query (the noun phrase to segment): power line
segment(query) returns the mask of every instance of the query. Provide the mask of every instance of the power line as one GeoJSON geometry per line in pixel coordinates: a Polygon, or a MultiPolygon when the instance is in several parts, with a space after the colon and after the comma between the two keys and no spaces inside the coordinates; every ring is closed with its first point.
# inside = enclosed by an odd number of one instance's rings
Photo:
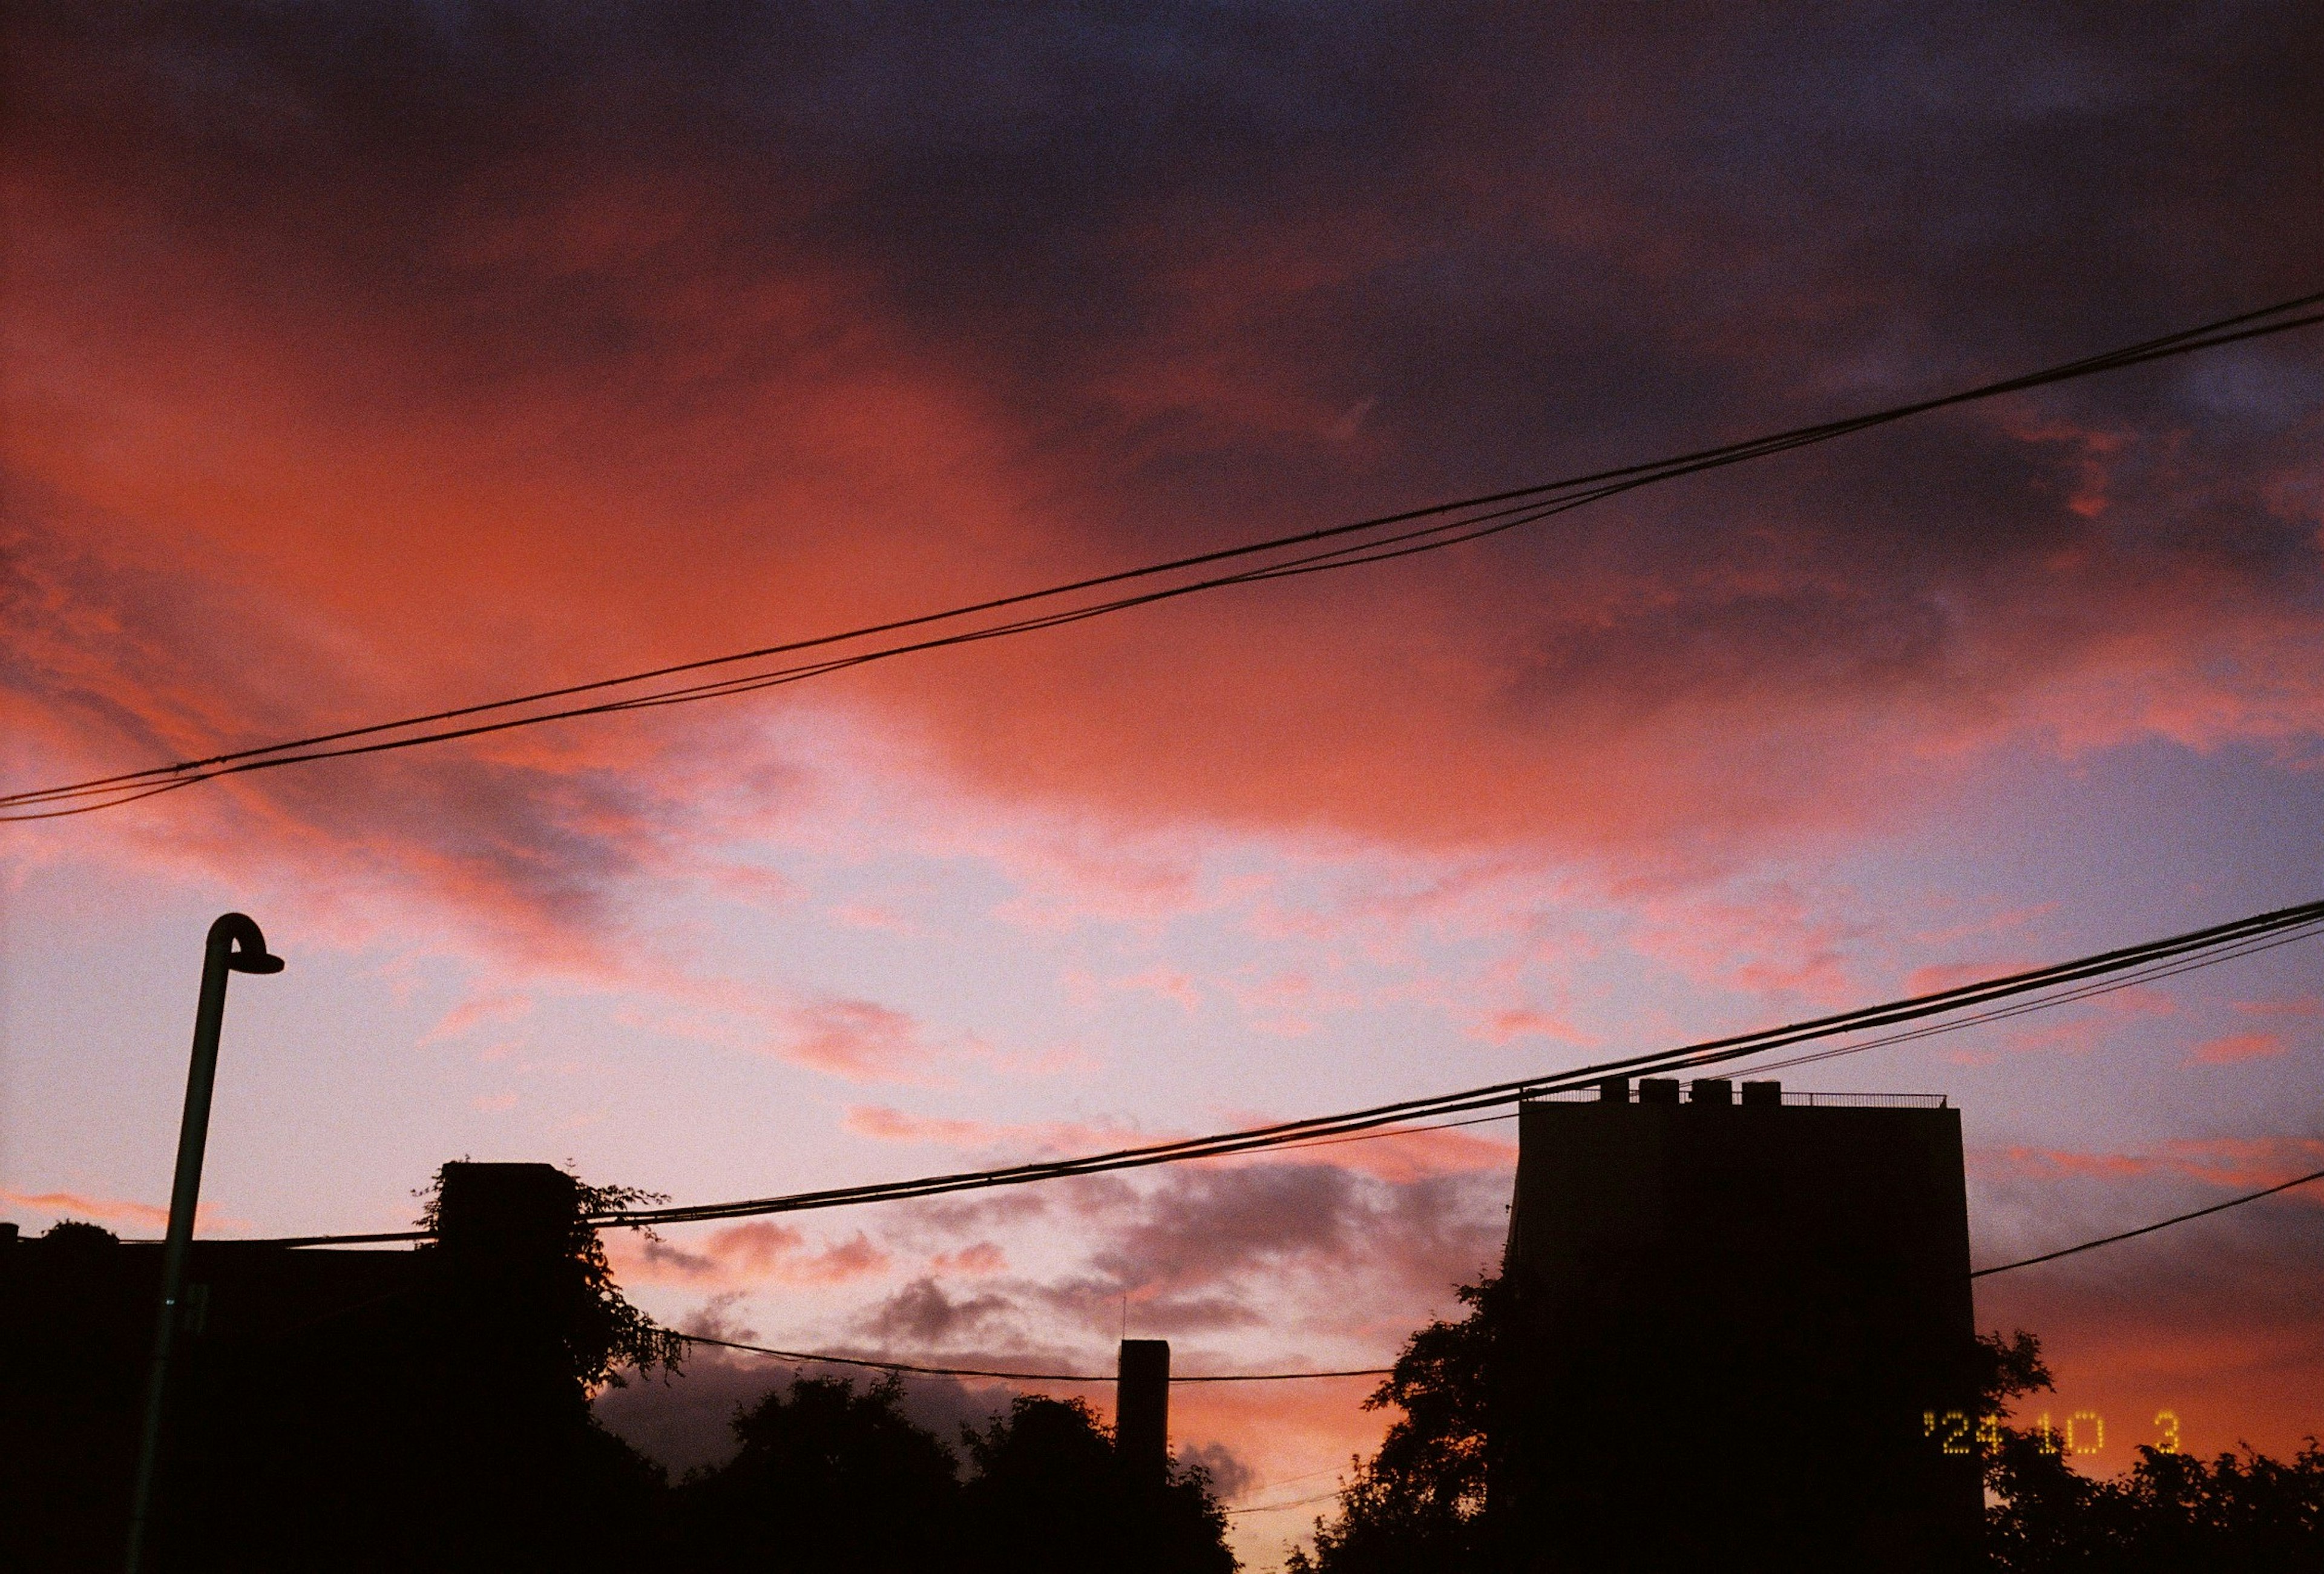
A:
{"type": "MultiPolygon", "coordinates": [[[[1112,1374],[1038,1372],[933,1366],[823,1353],[790,1350],[700,1335],[678,1334],[686,1341],[798,1363],[838,1365],[914,1375],[977,1378],[1016,1382],[1101,1384],[1118,1381],[1112,1374]]],[[[1972,1272],[1971,1280],[1996,1275],[2109,1245],[2229,1209],[2324,1179],[2324,1169],[2195,1210],[2038,1255],[1972,1272]]],[[[1264,1383],[1388,1376],[1396,1370],[1392,1367],[1171,1376],[1171,1384],[1264,1383]]],[[[1295,1504],[1267,1505],[1289,1508],[1295,1504]]],[[[1231,1512],[1261,1512],[1259,1508],[1231,1512]]]]}
{"type": "MultiPolygon", "coordinates": [[[[699,1335],[678,1334],[684,1340],[798,1363],[831,1364],[915,1375],[967,1377],[1020,1382],[1110,1385],[1118,1380],[1115,1374],[1030,1372],[930,1366],[819,1353],[794,1351],[699,1335]]],[[[1391,1374],[1393,1367],[1355,1369],[1172,1376],[1168,1380],[1172,1385],[1296,1381],[1382,1376],[1391,1374]]]]}
{"type": "Polygon", "coordinates": [[[1910,998],[1663,1051],[1606,1061],[1548,1078],[1537,1077],[1241,1131],[1045,1162],[719,1204],[647,1209],[600,1220],[608,1224],[658,1224],[750,1217],[944,1194],[1263,1150],[1430,1117],[1503,1106],[1552,1092],[1586,1088],[1603,1077],[1689,1069],[1752,1056],[1794,1043],[1839,1036],[1960,1010],[2291,931],[2312,931],[2324,921],[2324,902],[2303,904],[2135,946],[1910,998]]]}
{"type": "Polygon", "coordinates": [[[1482,539],[1637,488],[1836,439],[1929,412],[2322,323],[2324,313],[2298,314],[2324,301],[2322,292],[2019,375],[1904,404],[1662,458],[1240,544],[845,631],[493,700],[0,797],[0,820],[47,819],[95,811],[222,777],[326,759],[392,751],[577,718],[700,701],[796,682],[898,656],[1051,628],[1217,588],[1376,563],[1482,539]],[[598,701],[483,720],[473,719],[776,657],[823,651],[1250,558],[1279,560],[1173,585],[756,671],[598,701]],[[1342,543],[1298,555],[1283,555],[1329,542],[1342,543]]]}
{"type": "Polygon", "coordinates": [[[1973,1272],[1970,1276],[1973,1280],[2055,1260],[2149,1234],[2185,1222],[2211,1215],[2324,1179],[2324,1170],[2319,1170],[2277,1185],[2245,1194],[2217,1204],[2129,1230],[2088,1241],[2032,1257],[1973,1272]]]}
{"type": "Polygon", "coordinates": [[[1297,1508],[1336,1499],[1340,1495],[1337,1491],[1286,1502],[1223,1509],[1222,1514],[1229,1517],[1297,1508]]]}
{"type": "MultiPolygon", "coordinates": [[[[1602,1078],[1692,1069],[1766,1053],[1794,1044],[1850,1035],[2015,999],[2015,1005],[1824,1051],[1824,1055],[1858,1052],[1909,1036],[1956,1029],[2085,998],[2099,977],[2138,982],[2234,958],[2270,944],[2314,934],[2324,925],[2324,902],[2312,902],[2130,947],[1849,1012],[1551,1074],[1248,1129],[1051,1161],[712,1204],[656,1208],[595,1216],[593,1224],[630,1227],[720,1220],[916,1199],[1304,1145],[1388,1128],[1414,1129],[1413,1122],[1506,1106],[1547,1094],[1587,1088],[1602,1078]]],[[[287,1245],[354,1245],[427,1238],[425,1230],[284,1237],[273,1243],[287,1245]]]]}

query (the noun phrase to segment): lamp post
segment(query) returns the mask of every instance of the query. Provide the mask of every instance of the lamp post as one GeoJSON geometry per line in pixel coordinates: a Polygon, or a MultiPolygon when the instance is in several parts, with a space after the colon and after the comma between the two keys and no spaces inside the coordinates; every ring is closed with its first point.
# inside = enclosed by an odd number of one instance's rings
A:
{"type": "Polygon", "coordinates": [[[230,912],[218,917],[208,930],[169,1217],[161,1293],[142,1442],[134,1493],[125,1557],[126,1574],[140,1574],[160,1458],[170,1370],[199,1187],[228,977],[231,972],[270,974],[282,970],[282,959],[269,953],[260,926],[241,912],[230,912]]]}

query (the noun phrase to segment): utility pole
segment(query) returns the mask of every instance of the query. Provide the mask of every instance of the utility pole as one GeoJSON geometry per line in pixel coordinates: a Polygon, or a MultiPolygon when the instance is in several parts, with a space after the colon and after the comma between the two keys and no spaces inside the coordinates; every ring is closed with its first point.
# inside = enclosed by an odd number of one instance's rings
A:
{"type": "Polygon", "coordinates": [[[208,930],[174,1176],[146,1410],[125,1553],[126,1574],[140,1574],[160,1462],[171,1361],[173,1354],[199,1187],[229,972],[272,974],[282,970],[282,959],[269,953],[261,928],[244,914],[231,912],[220,916],[208,930]]]}

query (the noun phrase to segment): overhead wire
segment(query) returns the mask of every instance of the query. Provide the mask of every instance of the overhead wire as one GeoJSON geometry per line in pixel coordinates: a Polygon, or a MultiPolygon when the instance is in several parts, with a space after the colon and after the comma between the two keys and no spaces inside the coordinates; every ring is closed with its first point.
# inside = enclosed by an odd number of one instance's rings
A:
{"type": "MultiPolygon", "coordinates": [[[[2324,903],[2315,901],[2158,940],[1850,1011],[1553,1073],[1250,1128],[1048,1161],[731,1201],[632,1209],[596,1215],[591,1222],[607,1227],[641,1227],[723,1220],[923,1198],[1286,1148],[1509,1106],[1556,1092],[1582,1089],[1607,1077],[1668,1073],[1756,1057],[1794,1044],[1853,1035],[1931,1017],[1971,1014],[1896,1034],[1840,1045],[1816,1057],[1856,1053],[1929,1032],[1952,1031],[2081,999],[2095,992],[2092,981],[2125,975],[2124,985],[2209,966],[2324,930],[2324,903]],[[1995,1010],[1978,1010],[2003,1000],[2015,1003],[1995,1010]]],[[[275,1244],[293,1245],[355,1245],[427,1238],[423,1230],[284,1237],[275,1244]]]]}
{"type": "Polygon", "coordinates": [[[2109,1235],[2026,1258],[1972,1272],[1969,1277],[1974,1280],[2039,1264],[2151,1234],[2172,1227],[2233,1208],[2324,1179],[2324,1170],[2319,1170],[2207,1207],[2126,1231],[2109,1235]]]}
{"type": "Polygon", "coordinates": [[[1548,1077],[1536,1077],[1235,1132],[1005,1168],[718,1204],[646,1209],[603,1222],[670,1223],[757,1216],[990,1188],[1279,1147],[1299,1141],[1515,1103],[1549,1092],[1584,1088],[1607,1076],[1694,1069],[1759,1054],[1796,1042],[1839,1036],[1952,1012],[2290,930],[2312,931],[2324,923],[2324,903],[2310,903],[2135,946],[1893,1002],[1662,1051],[1608,1060],[1548,1077]]]}
{"type": "MultiPolygon", "coordinates": [[[[1033,1372],[912,1364],[876,1358],[789,1350],[707,1336],[680,1333],[678,1337],[688,1342],[754,1354],[800,1364],[829,1364],[916,1375],[1080,1384],[1112,1384],[1118,1380],[1115,1374],[1033,1372]]],[[[1171,1385],[1336,1379],[1388,1375],[1393,1367],[1169,1376],[1171,1385]]]]}
{"type": "MultiPolygon", "coordinates": [[[[1036,1383],[1101,1384],[1118,1382],[1117,1374],[1029,1371],[916,1364],[878,1358],[786,1349],[705,1335],[678,1334],[687,1342],[762,1356],[798,1364],[837,1365],[905,1375],[1036,1383]]],[[[1975,1280],[2015,1271],[2135,1238],[2239,1207],[2323,1180],[2321,1169],[2198,1209],[2023,1259],[1972,1271],[1969,1277],[1975,1280]]],[[[1395,1366],[1328,1370],[1173,1375],[1168,1380],[1173,1385],[1327,1380],[1393,1375],[1395,1366]]]]}
{"type": "Polygon", "coordinates": [[[1826,441],[1932,412],[2323,323],[2324,312],[2306,312],[2324,301],[2320,292],[2072,361],[1915,402],[1669,457],[1227,547],[835,633],[552,689],[1,796],[0,821],[48,819],[116,807],[208,780],[326,759],[366,755],[478,736],[555,721],[689,703],[802,681],[876,661],[1052,628],[1209,590],[1376,563],[1482,539],[1646,486],[1826,441]],[[1343,543],[1229,573],[927,637],[647,693],[452,727],[444,724],[779,656],[839,646],[1250,557],[1277,554],[1326,542],[1343,543]]]}

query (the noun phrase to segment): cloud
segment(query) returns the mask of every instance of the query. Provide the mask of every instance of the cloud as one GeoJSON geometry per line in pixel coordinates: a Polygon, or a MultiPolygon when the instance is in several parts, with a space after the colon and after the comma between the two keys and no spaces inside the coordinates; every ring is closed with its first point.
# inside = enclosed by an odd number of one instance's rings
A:
{"type": "Polygon", "coordinates": [[[1046,1153],[1072,1153],[1123,1147],[1136,1143],[1168,1140],[1165,1134],[1142,1133],[1133,1126],[1112,1123],[1049,1122],[1022,1125],[998,1124],[975,1119],[915,1116],[886,1106],[850,1106],[842,1118],[842,1127],[851,1134],[880,1141],[973,1149],[1008,1146],[1046,1153]]]}
{"type": "Polygon", "coordinates": [[[1074,1211],[1102,1227],[1081,1268],[1038,1285],[1037,1295],[1061,1317],[1100,1320],[1126,1296],[1140,1327],[1163,1334],[1195,1334],[1270,1326],[1331,1326],[1334,1338],[1361,1337],[1343,1315],[1314,1311],[1355,1283],[1374,1301],[1399,1306],[1440,1295],[1478,1273],[1498,1252],[1505,1171],[1427,1173],[1383,1166],[1385,1179],[1332,1163],[1266,1160],[1232,1167],[1193,1167],[1167,1173],[1142,1189],[1104,1177],[1067,1185],[1074,1211]]]}
{"type": "Polygon", "coordinates": [[[2006,1034],[2006,1042],[2012,1052],[2080,1055],[2093,1051],[2133,1023],[2144,1019],[2174,1015],[2181,1009],[2179,1002],[2169,995],[2144,984],[2116,988],[2066,1015],[2065,1019],[2039,1028],[2014,1030],[2006,1034]]]}
{"type": "Polygon", "coordinates": [[[862,1231],[836,1243],[814,1243],[799,1229],[770,1220],[759,1220],[718,1230],[687,1246],[649,1237],[615,1253],[621,1272],[648,1281],[752,1285],[771,1282],[804,1286],[838,1285],[881,1273],[889,1266],[890,1257],[862,1231]]]}
{"type": "Polygon", "coordinates": [[[936,1349],[970,1338],[986,1338],[1016,1321],[1016,1307],[1010,1298],[998,1292],[953,1296],[931,1276],[913,1281],[881,1302],[861,1319],[863,1329],[877,1339],[900,1341],[908,1348],[936,1349]]]}
{"type": "MultiPolygon", "coordinates": [[[[2282,1457],[2317,1427],[2311,1397],[2324,1382],[2324,1364],[2313,1338],[2313,1306],[2324,1289],[2324,1208],[2302,1204],[2297,1191],[2095,1253],[1980,1282],[1977,1298],[1982,1325],[2027,1328],[2042,1335],[2059,1389],[2034,1403],[2060,1413],[2088,1408],[2105,1417],[2110,1447],[2091,1462],[2108,1472],[2128,1464],[2133,1444],[2155,1440],[2154,1417],[2167,1408],[2180,1419],[2183,1446],[2201,1454],[2224,1450],[2244,1440],[2282,1457]]],[[[2150,1218],[2168,1210],[2167,1197],[2150,1189],[2117,1198],[2113,1216],[2150,1218]]]]}
{"type": "Polygon", "coordinates": [[[1585,1044],[1591,1040],[1563,1016],[1530,1006],[1508,1008],[1489,1014],[1474,1030],[1477,1036],[1499,1047],[1519,1037],[1540,1037],[1571,1044],[1585,1044]]]}
{"type": "Polygon", "coordinates": [[[1159,966],[1107,981],[1107,986],[1114,990],[1150,992],[1174,1002],[1188,1012],[1197,1011],[1202,1004],[1201,992],[1188,974],[1176,969],[1159,966]]]}
{"type": "Polygon", "coordinates": [[[958,1250],[939,1254],[929,1264],[936,1273],[946,1278],[991,1276],[1005,1271],[1008,1266],[1006,1253],[991,1241],[978,1241],[958,1250]]]}
{"type": "Polygon", "coordinates": [[[2144,1151],[2130,1153],[2041,1148],[2024,1145],[1973,1149],[1968,1157],[1972,1176],[2052,1180],[2075,1177],[2121,1180],[2168,1175],[2195,1180],[2214,1186],[2247,1190],[2274,1184],[2324,1163],[2324,1138],[2269,1135],[2167,1140],[2144,1151]]]}
{"type": "Polygon", "coordinates": [[[907,1014],[866,1000],[826,999],[794,1008],[786,1014],[787,1035],[779,1042],[779,1052],[799,1063],[850,1081],[912,1080],[934,1056],[917,1021],[907,1014]]]}
{"type": "MultiPolygon", "coordinates": [[[[0,1188],[0,1202],[34,1213],[93,1221],[106,1221],[159,1230],[167,1227],[170,1209],[165,1206],[69,1191],[28,1193],[0,1188]]],[[[197,1205],[196,1216],[198,1227],[244,1225],[246,1221],[221,1217],[207,1205],[197,1205]]]]}
{"type": "Polygon", "coordinates": [[[2251,1060],[2282,1056],[2289,1046],[2282,1034],[2271,1032],[2249,1032],[2218,1036],[2206,1041],[2194,1048],[2187,1058],[2187,1065],[2229,1064],[2251,1060]]]}
{"type": "Polygon", "coordinates": [[[461,1036],[479,1026],[516,1021],[530,1014],[536,1004],[529,995],[513,991],[488,993],[465,1000],[453,1008],[417,1042],[421,1046],[461,1036]]]}
{"type": "Polygon", "coordinates": [[[1200,1468],[1207,1475],[1211,1491],[1222,1502],[1233,1503],[1254,1483],[1254,1471],[1231,1446],[1219,1440],[1204,1443],[1181,1444],[1173,1450],[1180,1467],[1200,1468]]]}
{"type": "Polygon", "coordinates": [[[2266,1018],[2291,1018],[2302,1020],[2324,1017],[2324,996],[2311,994],[2273,1000],[2235,1002],[2232,1008],[2241,1014],[2266,1018]]]}
{"type": "MultiPolygon", "coordinates": [[[[1819,24],[1778,53],[1746,22],[1515,23],[1444,14],[1397,30],[1181,11],[1096,30],[1062,14],[948,21],[933,48],[928,16],[819,24],[811,46],[743,7],[660,30],[516,5],[497,42],[383,13],[349,28],[299,14],[199,26],[164,10],[91,22],[37,5],[20,23],[12,305],[9,724],[50,774],[171,757],[865,621],[1027,583],[1913,395],[2287,292],[2319,238],[2292,161],[2246,160],[2301,93],[2312,32],[2264,10],[2223,21],[2024,19],[1919,33],[1819,24]],[[2060,95],[2054,60],[2107,91],[2060,95]],[[1729,289],[1688,291],[1715,258],[1729,289]]],[[[1517,845],[1630,874],[1712,869],[1802,838],[1895,825],[1998,750],[2083,753],[2145,738],[2300,750],[2319,732],[2314,347],[2284,340],[1919,425],[1563,518],[1556,528],[1340,579],[1305,580],[857,673],[818,700],[758,699],[265,776],[182,795],[129,837],[200,868],[341,866],[340,921],[378,923],[375,888],[462,912],[500,945],[595,962],[639,882],[694,869],[706,840],[788,812],[800,773],[763,723],[825,705],[897,740],[960,801],[1043,806],[1076,828],[1020,858],[1019,922],[1167,921],[1208,900],[1170,834],[1200,824],[1448,852],[1517,845]]],[[[1825,998],[1850,986],[1838,950],[1808,933],[1738,966],[1746,986],[1825,998]]]]}

